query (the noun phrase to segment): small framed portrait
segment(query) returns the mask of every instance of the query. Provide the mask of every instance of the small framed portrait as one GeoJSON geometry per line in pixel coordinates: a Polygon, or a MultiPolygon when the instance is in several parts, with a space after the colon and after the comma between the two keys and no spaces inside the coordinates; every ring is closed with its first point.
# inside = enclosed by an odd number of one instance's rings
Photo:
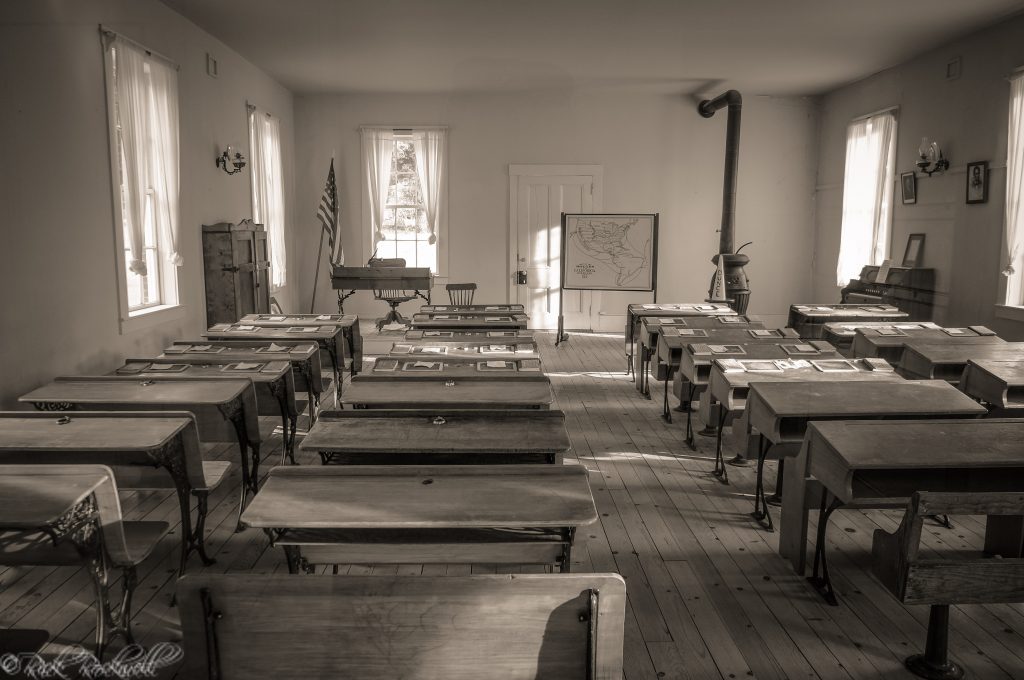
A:
{"type": "Polygon", "coordinates": [[[925,238],[925,234],[921,233],[917,233],[909,235],[905,252],[902,263],[902,267],[919,267],[922,261],[925,238]]]}
{"type": "Polygon", "coordinates": [[[987,161],[980,161],[967,164],[966,193],[966,204],[986,203],[988,199],[988,165],[987,161]]]}
{"type": "Polygon", "coordinates": [[[916,204],[916,175],[913,171],[909,172],[901,173],[902,200],[903,204],[916,204]]]}

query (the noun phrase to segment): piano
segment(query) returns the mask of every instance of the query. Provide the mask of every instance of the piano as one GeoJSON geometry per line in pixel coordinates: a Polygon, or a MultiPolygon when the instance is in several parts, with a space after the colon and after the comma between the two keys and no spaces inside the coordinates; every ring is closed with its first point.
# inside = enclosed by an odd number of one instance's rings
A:
{"type": "Polygon", "coordinates": [[[374,290],[413,291],[414,295],[430,303],[430,292],[432,285],[432,275],[429,267],[404,267],[404,260],[395,260],[402,264],[394,267],[386,260],[372,260],[367,266],[334,266],[332,273],[332,289],[349,292],[339,296],[339,309],[343,309],[343,301],[359,290],[374,290]]]}
{"type": "Polygon", "coordinates": [[[858,279],[851,280],[847,286],[842,289],[842,303],[890,304],[907,313],[910,321],[930,321],[933,315],[935,282],[935,270],[931,268],[921,268],[892,266],[884,282],[875,282],[880,268],[874,264],[863,267],[858,279]]]}

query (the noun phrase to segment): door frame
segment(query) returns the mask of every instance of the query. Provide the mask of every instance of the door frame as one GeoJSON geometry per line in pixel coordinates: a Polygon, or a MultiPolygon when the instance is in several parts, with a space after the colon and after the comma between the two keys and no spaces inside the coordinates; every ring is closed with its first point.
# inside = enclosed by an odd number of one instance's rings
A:
{"type": "MultiPolygon", "coordinates": [[[[506,301],[511,302],[516,284],[514,274],[518,269],[517,257],[519,244],[518,231],[518,182],[520,177],[581,176],[591,176],[593,180],[591,202],[591,209],[595,212],[601,212],[603,208],[603,165],[597,164],[508,164],[509,182],[509,220],[507,233],[508,243],[506,269],[506,301]]],[[[594,310],[591,308],[591,318],[594,310]]]]}

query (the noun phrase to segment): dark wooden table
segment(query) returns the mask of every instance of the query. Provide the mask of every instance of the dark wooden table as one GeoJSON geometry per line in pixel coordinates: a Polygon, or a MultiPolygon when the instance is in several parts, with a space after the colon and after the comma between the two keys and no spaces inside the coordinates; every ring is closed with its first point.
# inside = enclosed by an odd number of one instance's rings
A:
{"type": "Polygon", "coordinates": [[[450,357],[443,355],[426,356],[380,357],[375,360],[370,369],[360,376],[360,380],[418,380],[457,379],[502,379],[523,374],[542,375],[540,359],[513,359],[485,357],[477,357],[473,359],[450,357]]]}
{"type": "Polygon", "coordinates": [[[885,359],[894,365],[898,365],[901,360],[904,348],[908,342],[919,342],[933,344],[1001,344],[1006,342],[989,329],[979,326],[956,328],[929,328],[907,329],[892,327],[856,329],[851,348],[852,357],[877,357],[885,359]]]}
{"type": "MultiPolygon", "coordinates": [[[[944,381],[853,382],[756,382],[751,385],[746,405],[745,432],[747,439],[755,438],[758,462],[754,517],[769,529],[773,528],[771,516],[766,504],[763,483],[763,466],[767,458],[780,460],[776,496],[781,493],[786,466],[785,460],[798,454],[809,422],[824,420],[847,420],[979,417],[988,413],[984,407],[944,381]]],[[[805,475],[800,475],[797,485],[805,485],[805,475]]],[[[801,503],[805,492],[800,492],[801,503]]]]}
{"type": "MultiPolygon", "coordinates": [[[[996,419],[960,419],[915,421],[850,421],[814,422],[809,425],[801,451],[788,473],[791,479],[804,470],[821,488],[814,571],[810,579],[828,599],[834,600],[825,552],[827,521],[833,511],[844,506],[863,507],[904,507],[914,491],[954,492],[1023,491],[1024,485],[1024,420],[996,419]]],[[[784,488],[780,532],[780,551],[801,574],[806,561],[807,500],[798,497],[803,485],[787,482],[784,488]]],[[[1007,516],[988,518],[984,550],[1008,558],[1021,557],[1024,542],[1021,517],[1007,516]]]]}
{"type": "Polygon", "coordinates": [[[516,303],[512,304],[502,303],[498,304],[443,305],[434,305],[430,304],[421,306],[419,313],[455,313],[463,315],[475,315],[516,314],[526,315],[525,305],[516,303]]]}
{"type": "Polygon", "coordinates": [[[300,450],[317,452],[324,464],[331,462],[416,465],[447,464],[544,463],[561,464],[571,445],[565,426],[564,414],[557,410],[536,411],[522,410],[473,410],[433,409],[400,411],[364,410],[325,412],[322,419],[312,427],[300,445],[300,450]]]}
{"type": "Polygon", "coordinates": [[[907,329],[940,328],[937,324],[930,322],[896,321],[850,321],[848,322],[840,322],[826,323],[823,327],[823,339],[842,351],[851,350],[857,328],[892,328],[907,329]]]}
{"type": "Polygon", "coordinates": [[[592,523],[598,519],[585,468],[579,465],[450,465],[446,466],[342,466],[273,468],[261,492],[242,515],[245,525],[266,530],[275,544],[284,546],[290,571],[294,574],[318,564],[445,563],[526,564],[558,565],[563,572],[569,571],[572,544],[577,527],[592,523]]]}
{"type": "Polygon", "coordinates": [[[310,326],[316,327],[327,326],[333,326],[340,329],[345,343],[337,346],[336,353],[338,357],[351,359],[351,374],[356,375],[361,368],[363,343],[359,327],[358,317],[353,314],[290,314],[286,315],[262,314],[249,314],[241,318],[239,324],[253,324],[261,327],[274,328],[284,328],[310,326]]]}
{"type": "Polygon", "coordinates": [[[545,410],[550,408],[553,401],[553,394],[549,378],[540,375],[530,376],[520,374],[513,377],[495,379],[486,377],[453,379],[435,378],[431,380],[363,380],[363,375],[353,379],[351,387],[343,398],[343,402],[355,408],[376,409],[413,409],[436,408],[467,409],[528,409],[545,410]]]}
{"type": "Polygon", "coordinates": [[[733,316],[737,313],[725,303],[633,303],[627,305],[625,328],[625,353],[627,361],[627,375],[633,370],[636,345],[640,332],[641,319],[645,317],[659,317],[663,318],[682,317],[717,316],[724,315],[733,316]]]}
{"type": "Polygon", "coordinates": [[[995,409],[1016,412],[1024,408],[1024,360],[1010,361],[978,360],[968,360],[958,388],[966,394],[984,402],[995,409]]]}
{"type": "Polygon", "coordinates": [[[450,360],[461,359],[477,360],[539,358],[537,345],[533,341],[509,343],[498,340],[491,342],[470,342],[466,341],[456,342],[431,340],[429,341],[411,341],[394,343],[386,354],[391,357],[437,358],[450,360]]]}
{"type": "Polygon", "coordinates": [[[447,313],[415,313],[409,323],[410,328],[414,330],[431,330],[442,329],[453,330],[457,329],[476,330],[500,329],[509,330],[523,330],[528,328],[528,319],[525,314],[516,314],[502,313],[482,315],[447,313]]]}
{"type": "Polygon", "coordinates": [[[526,329],[484,330],[460,329],[443,330],[408,330],[404,336],[407,341],[417,341],[474,342],[497,342],[509,344],[530,343],[535,343],[534,332],[526,329]]]}
{"type": "Polygon", "coordinates": [[[1024,342],[1010,342],[995,344],[960,344],[956,345],[915,342],[906,344],[899,369],[909,377],[943,379],[955,385],[959,382],[969,360],[982,361],[990,360],[1001,361],[1014,361],[1024,358],[1024,342]]]}
{"type": "Polygon", "coordinates": [[[858,321],[895,321],[908,318],[908,314],[891,305],[879,304],[794,304],[790,308],[787,326],[795,329],[803,338],[819,339],[823,338],[825,325],[832,323],[858,321]]]}

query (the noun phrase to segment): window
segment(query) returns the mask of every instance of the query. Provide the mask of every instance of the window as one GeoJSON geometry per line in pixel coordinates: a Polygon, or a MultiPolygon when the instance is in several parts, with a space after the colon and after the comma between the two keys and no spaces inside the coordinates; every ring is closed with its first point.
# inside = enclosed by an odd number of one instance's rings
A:
{"type": "Polygon", "coordinates": [[[250,155],[252,175],[253,221],[266,227],[268,239],[271,268],[271,287],[276,290],[286,285],[285,214],[279,119],[250,105],[249,112],[250,155]]]}
{"type": "Polygon", "coordinates": [[[896,125],[896,114],[894,109],[852,121],[847,130],[840,251],[837,266],[837,284],[843,286],[858,275],[863,266],[881,264],[888,254],[894,185],[896,125]]]}
{"type": "Polygon", "coordinates": [[[441,233],[444,194],[443,189],[446,176],[446,129],[397,130],[389,128],[363,128],[363,153],[375,257],[382,258],[403,258],[409,267],[429,267],[435,275],[442,270],[443,251],[438,247],[441,233]]]}
{"type": "Polygon", "coordinates": [[[1002,272],[1007,278],[1006,304],[1014,306],[1024,305],[1024,272],[1022,272],[1021,255],[1024,250],[1024,73],[1018,72],[1011,80],[1008,140],[1006,210],[1005,223],[1007,250],[1007,263],[1002,272]]]}
{"type": "Polygon", "coordinates": [[[115,213],[115,240],[118,248],[119,296],[122,323],[138,315],[178,305],[177,268],[183,262],[177,250],[179,198],[178,192],[179,170],[177,79],[176,67],[157,55],[118,35],[103,30],[115,213]]]}

